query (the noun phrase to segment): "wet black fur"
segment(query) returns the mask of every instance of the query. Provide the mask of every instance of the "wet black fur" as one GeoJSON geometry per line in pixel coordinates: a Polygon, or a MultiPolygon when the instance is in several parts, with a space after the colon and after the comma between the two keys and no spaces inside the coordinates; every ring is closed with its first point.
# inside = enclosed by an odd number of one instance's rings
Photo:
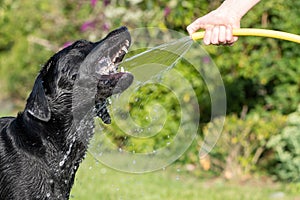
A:
{"type": "MultiPolygon", "coordinates": [[[[104,122],[109,123],[110,121],[106,106],[106,98],[115,93],[101,85],[103,81],[99,77],[98,89],[94,105],[96,109],[91,108],[83,109],[84,111],[89,110],[79,119],[84,125],[78,129],[74,123],[74,112],[72,99],[74,95],[73,87],[78,77],[79,66],[96,46],[103,45],[103,50],[99,51],[106,56],[119,49],[107,48],[118,42],[122,44],[122,40],[130,38],[126,28],[121,28],[109,34],[109,36],[101,41],[96,43],[81,40],[57,53],[51,57],[41,70],[35,81],[32,91],[28,99],[24,111],[19,113],[17,117],[5,117],[0,119],[0,200],[22,200],[45,199],[69,199],[70,190],[73,184],[75,175],[80,163],[85,155],[89,141],[93,135],[93,119],[97,114],[102,118],[104,122]]],[[[123,83],[129,84],[122,89],[126,89],[131,83],[133,77],[129,77],[128,81],[123,83]]],[[[85,94],[78,93],[79,97],[83,99],[85,94]]],[[[110,83],[111,79],[107,79],[104,84],[110,83]]],[[[116,85],[108,85],[112,88],[116,85]]],[[[84,102],[77,107],[83,106],[84,102]]],[[[105,75],[102,79],[106,79],[105,75]]]]}

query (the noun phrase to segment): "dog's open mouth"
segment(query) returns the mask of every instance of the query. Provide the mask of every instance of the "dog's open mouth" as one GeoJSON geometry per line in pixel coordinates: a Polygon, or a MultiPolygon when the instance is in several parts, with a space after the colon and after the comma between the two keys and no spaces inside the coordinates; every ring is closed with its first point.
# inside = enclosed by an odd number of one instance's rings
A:
{"type": "Polygon", "coordinates": [[[115,94],[120,93],[127,89],[131,84],[133,80],[133,75],[130,73],[124,70],[124,68],[118,66],[128,51],[129,45],[130,44],[128,40],[125,40],[125,42],[123,46],[119,47],[119,50],[115,49],[114,50],[115,53],[111,53],[111,55],[102,58],[99,62],[98,69],[96,69],[96,72],[99,78],[99,81],[97,86],[98,92],[97,91],[98,98],[107,98],[112,95],[115,94]]]}
{"type": "MultiPolygon", "coordinates": [[[[99,66],[97,70],[96,68],[96,73],[100,74],[101,75],[109,75],[117,73],[117,69],[118,69],[117,65],[122,61],[125,55],[128,51],[130,44],[129,40],[125,40],[123,45],[120,47],[116,49],[113,49],[107,57],[104,57],[99,60],[99,66]]],[[[122,70],[121,71],[122,73],[122,70]]]]}
{"type": "Polygon", "coordinates": [[[97,86],[96,103],[96,114],[101,118],[104,123],[110,123],[111,121],[106,107],[107,103],[107,98],[114,94],[122,93],[124,91],[132,84],[134,78],[132,74],[126,71],[125,71],[123,67],[119,67],[120,62],[121,62],[128,51],[130,44],[130,37],[129,32],[125,29],[118,29],[118,30],[109,34],[105,40],[109,40],[107,42],[112,44],[108,48],[108,53],[106,56],[102,56],[98,62],[96,67],[96,71],[98,82],[97,86]]]}

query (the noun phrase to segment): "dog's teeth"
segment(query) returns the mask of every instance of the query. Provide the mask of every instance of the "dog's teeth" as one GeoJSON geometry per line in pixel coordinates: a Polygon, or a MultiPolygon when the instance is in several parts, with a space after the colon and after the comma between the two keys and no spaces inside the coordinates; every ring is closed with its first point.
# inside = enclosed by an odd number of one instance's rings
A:
{"type": "Polygon", "coordinates": [[[123,72],[125,72],[124,67],[121,67],[120,71],[123,72]]]}
{"type": "Polygon", "coordinates": [[[130,47],[129,46],[129,42],[130,41],[126,40],[125,41],[126,46],[130,47]]]}
{"type": "Polygon", "coordinates": [[[128,49],[124,46],[123,45],[122,50],[126,53],[128,53],[128,49]]]}

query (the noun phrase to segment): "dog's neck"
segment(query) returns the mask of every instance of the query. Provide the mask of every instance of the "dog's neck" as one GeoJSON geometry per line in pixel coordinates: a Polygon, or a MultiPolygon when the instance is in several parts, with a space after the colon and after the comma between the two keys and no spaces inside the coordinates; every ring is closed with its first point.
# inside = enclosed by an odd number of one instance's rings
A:
{"type": "Polygon", "coordinates": [[[18,140],[27,153],[33,154],[47,160],[44,160],[52,172],[51,179],[58,185],[64,186],[64,188],[58,189],[66,191],[62,193],[69,193],[74,181],[75,174],[80,164],[86,153],[90,139],[93,135],[94,127],[94,113],[92,109],[82,118],[75,123],[72,114],[67,115],[68,112],[56,113],[51,113],[53,117],[49,122],[43,122],[37,119],[35,119],[26,112],[19,114],[16,120],[17,125],[16,127],[21,130],[30,130],[30,132],[22,132],[22,134],[17,136],[18,140]],[[62,119],[60,120],[53,120],[55,119],[62,119]],[[62,113],[66,113],[63,116],[62,113]]]}

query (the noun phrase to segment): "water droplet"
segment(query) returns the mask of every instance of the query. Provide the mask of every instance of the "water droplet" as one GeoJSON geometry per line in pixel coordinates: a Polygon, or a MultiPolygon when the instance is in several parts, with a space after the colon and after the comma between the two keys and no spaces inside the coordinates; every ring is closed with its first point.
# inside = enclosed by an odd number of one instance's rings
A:
{"type": "Polygon", "coordinates": [[[107,172],[108,171],[104,168],[103,168],[100,170],[101,174],[106,174],[107,172]]]}
{"type": "Polygon", "coordinates": [[[47,192],[46,197],[50,197],[50,193],[48,193],[47,192]]]}
{"type": "Polygon", "coordinates": [[[117,99],[120,98],[121,94],[115,94],[115,96],[113,96],[117,99]]]}
{"type": "Polygon", "coordinates": [[[61,168],[64,164],[64,160],[60,162],[59,165],[61,168]]]}

